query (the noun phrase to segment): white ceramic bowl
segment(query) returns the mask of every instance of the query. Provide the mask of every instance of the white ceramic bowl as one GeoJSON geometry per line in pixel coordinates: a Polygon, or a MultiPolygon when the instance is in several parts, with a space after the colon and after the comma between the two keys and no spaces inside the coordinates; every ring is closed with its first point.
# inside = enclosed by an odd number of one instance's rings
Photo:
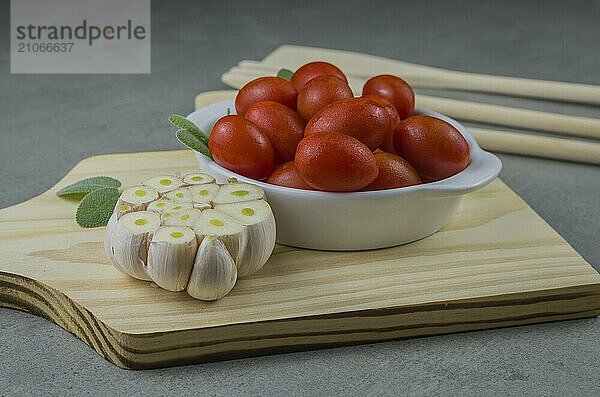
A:
{"type": "MultiPolygon", "coordinates": [[[[446,225],[457,208],[463,195],[483,187],[491,182],[500,173],[502,162],[494,155],[481,149],[465,127],[453,119],[429,110],[417,109],[417,113],[433,116],[452,124],[466,139],[470,148],[471,162],[464,171],[446,179],[430,183],[394,189],[363,192],[339,193],[301,190],[273,185],[251,179],[225,169],[200,153],[196,153],[202,171],[215,176],[219,182],[225,182],[227,178],[234,177],[243,182],[253,183],[263,188],[274,213],[277,224],[277,242],[281,244],[312,249],[342,251],[375,249],[408,243],[431,235],[446,225]]],[[[204,131],[209,131],[216,120],[227,113],[227,109],[235,110],[234,101],[222,101],[208,106],[190,114],[187,118],[196,124],[204,131]]]]}

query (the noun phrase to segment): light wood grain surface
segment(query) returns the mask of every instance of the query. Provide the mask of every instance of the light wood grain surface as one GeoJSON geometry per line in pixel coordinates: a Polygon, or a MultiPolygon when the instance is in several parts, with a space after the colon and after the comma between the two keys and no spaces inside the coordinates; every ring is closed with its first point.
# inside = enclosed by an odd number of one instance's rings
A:
{"type": "MultiPolygon", "coordinates": [[[[433,96],[416,93],[415,98],[417,107],[430,109],[458,119],[525,129],[550,132],[558,134],[595,139],[600,139],[600,119],[588,117],[576,116],[505,106],[433,96]]],[[[282,51],[288,46],[283,46],[273,52],[280,54],[273,62],[280,62],[273,64],[268,64],[263,61],[241,61],[222,75],[222,81],[235,88],[239,88],[250,80],[267,75],[275,75],[280,69],[293,62],[293,56],[287,51],[282,51]],[[284,55],[292,57],[292,60],[286,61],[284,55]]],[[[368,79],[376,75],[367,65],[361,64],[350,64],[353,71],[365,69],[361,75],[347,73],[348,83],[356,95],[361,95],[363,86],[368,79]]],[[[311,57],[305,52],[306,59],[317,60],[327,50],[321,49],[311,57]]],[[[404,77],[401,73],[397,76],[404,77]]]]}
{"type": "Polygon", "coordinates": [[[317,59],[333,63],[349,74],[367,78],[377,74],[396,74],[405,77],[410,84],[417,87],[451,89],[467,91],[499,93],[508,95],[529,97],[590,104],[600,104],[600,86],[556,81],[550,81],[473,73],[469,73],[423,65],[355,52],[293,45],[282,45],[263,59],[264,63],[276,65],[284,64],[286,68],[294,70],[305,63],[317,59]]]}
{"type": "Polygon", "coordinates": [[[115,176],[127,186],[161,173],[197,170],[195,159],[190,151],[177,151],[97,156],[84,160],[48,192],[29,201],[0,211],[0,304],[45,316],[74,334],[116,365],[129,368],[144,368],[410,337],[592,316],[600,311],[600,276],[522,200],[499,180],[482,190],[466,196],[452,222],[436,235],[408,245],[375,251],[343,253],[312,251],[279,246],[263,269],[247,279],[239,280],[232,293],[215,303],[197,302],[184,293],[172,293],[118,273],[104,257],[102,246],[104,228],[83,230],[73,222],[76,203],[55,197],[56,190],[83,177],[101,174],[115,176]]]}

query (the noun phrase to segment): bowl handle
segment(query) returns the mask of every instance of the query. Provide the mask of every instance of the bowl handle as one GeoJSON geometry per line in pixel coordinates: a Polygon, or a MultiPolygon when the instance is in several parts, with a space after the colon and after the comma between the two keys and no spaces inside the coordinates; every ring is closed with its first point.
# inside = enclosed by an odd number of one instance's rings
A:
{"type": "Polygon", "coordinates": [[[479,189],[491,183],[498,175],[502,168],[502,162],[498,157],[491,153],[477,148],[475,156],[465,170],[451,177],[438,181],[430,183],[430,187],[445,196],[452,195],[462,195],[479,189]]]}

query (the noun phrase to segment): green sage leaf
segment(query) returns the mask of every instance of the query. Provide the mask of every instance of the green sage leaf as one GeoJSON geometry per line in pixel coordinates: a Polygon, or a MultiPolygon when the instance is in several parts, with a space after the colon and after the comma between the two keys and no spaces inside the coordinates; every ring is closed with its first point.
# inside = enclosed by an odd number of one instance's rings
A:
{"type": "Polygon", "coordinates": [[[76,211],[76,222],[81,226],[85,228],[93,228],[107,225],[109,219],[112,214],[120,194],[118,189],[111,187],[106,187],[92,191],[84,197],[76,211]]]}
{"type": "Polygon", "coordinates": [[[294,73],[291,70],[283,68],[278,71],[277,76],[278,77],[282,78],[288,81],[290,81],[294,73]]]}
{"type": "Polygon", "coordinates": [[[117,189],[121,186],[121,182],[117,179],[105,176],[98,176],[87,178],[67,186],[59,190],[56,195],[60,197],[73,196],[84,196],[93,191],[103,188],[112,188],[117,189]]]}
{"type": "Polygon", "coordinates": [[[190,134],[203,141],[205,145],[208,145],[208,136],[201,130],[192,122],[184,117],[176,114],[169,115],[169,120],[173,125],[185,130],[190,134]]]}
{"type": "Polygon", "coordinates": [[[191,149],[201,153],[205,156],[212,158],[207,144],[204,140],[200,139],[195,135],[191,133],[185,129],[181,129],[176,132],[176,136],[179,141],[184,145],[191,149]]]}

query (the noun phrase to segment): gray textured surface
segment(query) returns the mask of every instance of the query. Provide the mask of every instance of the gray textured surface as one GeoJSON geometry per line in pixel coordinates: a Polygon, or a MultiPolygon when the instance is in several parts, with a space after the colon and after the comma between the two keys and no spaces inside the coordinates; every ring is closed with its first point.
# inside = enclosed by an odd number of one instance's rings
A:
{"type": "MultiPolygon", "coordinates": [[[[24,201],[48,189],[82,158],[101,153],[179,149],[165,120],[168,112],[191,112],[194,95],[199,91],[224,88],[219,74],[242,59],[259,59],[281,44],[292,43],[353,50],[462,70],[600,84],[600,1],[499,2],[463,1],[443,2],[327,2],[326,7],[319,2],[201,2],[153,2],[152,75],[9,75],[8,1],[0,1],[0,187],[0,208],[24,201]]],[[[523,395],[600,395],[600,320],[591,319],[274,356],[142,372],[124,371],[103,360],[76,338],[48,321],[20,312],[0,308],[0,394],[97,394],[320,395],[523,395]]],[[[600,167],[502,155],[504,167],[501,177],[537,211],[596,268],[600,269],[600,167]]],[[[496,97],[495,102],[600,117],[600,109],[496,97]]],[[[469,95],[484,101],[490,97],[469,95]]]]}

